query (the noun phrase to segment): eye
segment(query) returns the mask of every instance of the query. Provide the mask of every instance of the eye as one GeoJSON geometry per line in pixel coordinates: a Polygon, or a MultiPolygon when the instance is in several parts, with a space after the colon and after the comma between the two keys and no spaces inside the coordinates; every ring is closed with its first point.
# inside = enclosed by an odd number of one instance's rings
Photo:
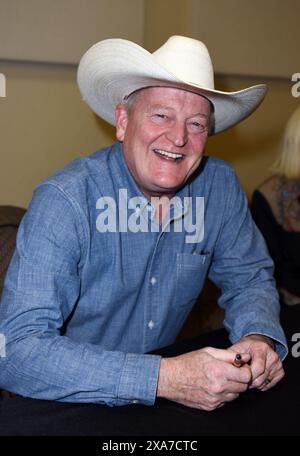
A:
{"type": "Polygon", "coordinates": [[[162,113],[155,113],[152,115],[152,119],[154,123],[160,124],[164,123],[165,124],[169,119],[167,115],[162,113]]]}
{"type": "Polygon", "coordinates": [[[205,123],[203,123],[196,121],[192,121],[189,125],[189,126],[192,131],[202,133],[206,131],[208,127],[207,126],[205,123]]]}

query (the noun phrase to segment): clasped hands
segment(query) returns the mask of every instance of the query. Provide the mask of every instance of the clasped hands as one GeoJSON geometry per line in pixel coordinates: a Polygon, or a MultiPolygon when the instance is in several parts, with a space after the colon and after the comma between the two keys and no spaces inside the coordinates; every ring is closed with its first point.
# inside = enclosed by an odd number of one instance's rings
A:
{"type": "Polygon", "coordinates": [[[157,392],[157,397],[163,397],[190,407],[210,411],[222,406],[227,402],[232,401],[249,388],[256,388],[262,391],[268,390],[276,385],[284,377],[284,370],[278,354],[274,351],[272,341],[264,336],[255,334],[244,337],[227,349],[217,349],[208,347],[171,358],[162,358],[160,368],[157,392]],[[236,354],[241,354],[242,364],[238,368],[234,363],[236,354]]]}

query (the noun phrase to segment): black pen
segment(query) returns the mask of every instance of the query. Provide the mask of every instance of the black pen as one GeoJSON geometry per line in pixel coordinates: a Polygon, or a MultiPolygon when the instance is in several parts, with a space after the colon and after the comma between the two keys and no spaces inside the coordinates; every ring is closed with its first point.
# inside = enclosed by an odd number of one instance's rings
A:
{"type": "Polygon", "coordinates": [[[242,355],[238,353],[239,354],[236,354],[234,361],[234,365],[237,367],[241,367],[243,363],[242,356],[242,355]]]}

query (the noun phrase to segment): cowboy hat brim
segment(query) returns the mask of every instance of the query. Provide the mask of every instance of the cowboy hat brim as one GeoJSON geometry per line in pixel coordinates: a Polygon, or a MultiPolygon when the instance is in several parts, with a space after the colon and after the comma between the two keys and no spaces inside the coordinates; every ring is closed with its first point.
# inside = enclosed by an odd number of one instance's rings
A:
{"type": "Polygon", "coordinates": [[[115,125],[115,107],[132,93],[143,88],[156,86],[173,87],[190,91],[203,96],[210,100],[214,108],[213,117],[210,134],[215,134],[231,127],[249,116],[261,103],[267,91],[266,85],[262,84],[253,86],[236,92],[225,92],[206,88],[190,82],[180,79],[157,63],[154,55],[133,42],[121,39],[108,39],[95,44],[84,55],[79,64],[77,76],[78,85],[83,98],[95,113],[111,124],[115,125]]]}

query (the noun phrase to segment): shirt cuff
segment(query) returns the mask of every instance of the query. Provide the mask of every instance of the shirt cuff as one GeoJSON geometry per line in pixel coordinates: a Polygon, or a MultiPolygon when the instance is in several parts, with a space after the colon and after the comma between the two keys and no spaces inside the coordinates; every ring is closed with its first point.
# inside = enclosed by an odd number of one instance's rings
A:
{"type": "Polygon", "coordinates": [[[286,343],[284,342],[286,341],[276,339],[275,337],[267,333],[263,332],[259,331],[261,332],[255,331],[257,332],[253,332],[245,334],[243,337],[249,336],[255,334],[265,336],[272,340],[273,343],[275,347],[274,348],[274,349],[279,356],[281,360],[284,360],[286,357],[288,353],[288,348],[286,343]]]}
{"type": "Polygon", "coordinates": [[[279,356],[281,360],[285,359],[288,353],[288,348],[286,339],[283,330],[277,328],[277,329],[273,331],[269,329],[265,329],[260,326],[260,327],[255,328],[253,325],[250,329],[248,326],[247,330],[244,330],[242,335],[235,337],[230,337],[231,341],[234,343],[241,338],[244,337],[255,334],[262,335],[272,339],[275,345],[275,350],[279,356]]]}
{"type": "Polygon", "coordinates": [[[148,355],[132,354],[130,353],[125,355],[125,360],[120,379],[117,395],[117,405],[136,404],[141,403],[147,405],[153,405],[155,401],[161,356],[155,355],[148,355]]]}

